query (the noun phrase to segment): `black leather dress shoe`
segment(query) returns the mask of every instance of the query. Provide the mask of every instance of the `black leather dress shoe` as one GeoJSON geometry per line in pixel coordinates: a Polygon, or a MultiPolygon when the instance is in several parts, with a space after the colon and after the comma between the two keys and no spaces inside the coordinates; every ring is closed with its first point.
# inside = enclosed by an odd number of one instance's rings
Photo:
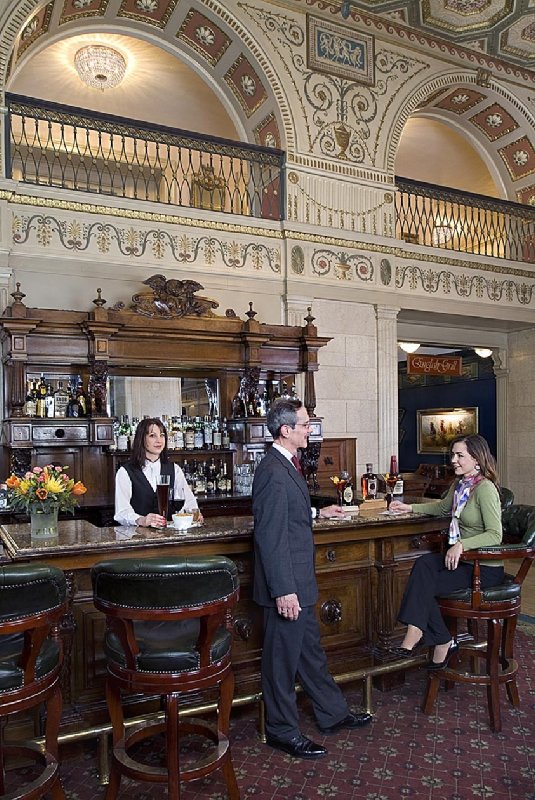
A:
{"type": "Polygon", "coordinates": [[[446,656],[444,660],[440,662],[429,661],[427,664],[427,669],[430,671],[437,671],[446,668],[449,662],[452,657],[459,649],[459,645],[457,642],[453,642],[450,646],[447,652],[446,656]]]}
{"type": "Polygon", "coordinates": [[[363,727],[371,722],[373,718],[371,714],[367,713],[359,713],[351,712],[336,724],[319,729],[326,734],[331,734],[343,729],[354,729],[363,727]]]}
{"type": "Polygon", "coordinates": [[[418,651],[423,644],[423,635],[411,649],[400,646],[390,648],[389,653],[395,657],[399,659],[406,659],[411,658],[416,655],[418,651]]]}
{"type": "Polygon", "coordinates": [[[282,751],[288,754],[294,758],[309,759],[317,759],[327,754],[327,750],[322,746],[315,743],[303,735],[300,734],[289,740],[281,740],[267,736],[265,741],[269,746],[282,751]]]}

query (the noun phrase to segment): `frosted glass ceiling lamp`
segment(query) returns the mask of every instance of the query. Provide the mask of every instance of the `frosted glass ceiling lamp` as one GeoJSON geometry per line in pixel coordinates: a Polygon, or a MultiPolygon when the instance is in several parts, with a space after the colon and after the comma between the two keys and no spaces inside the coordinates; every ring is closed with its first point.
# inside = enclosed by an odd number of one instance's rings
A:
{"type": "Polygon", "coordinates": [[[92,88],[103,90],[118,86],[123,79],[126,71],[127,63],[123,55],[118,51],[110,47],[102,45],[89,45],[78,50],[75,55],[74,62],[78,75],[83,82],[92,88]]]}
{"type": "Polygon", "coordinates": [[[480,357],[483,358],[487,358],[492,355],[492,350],[488,348],[474,348],[475,353],[480,357]]]}
{"type": "Polygon", "coordinates": [[[398,341],[398,346],[405,352],[411,354],[415,352],[419,349],[420,345],[419,343],[404,342],[398,341]]]}

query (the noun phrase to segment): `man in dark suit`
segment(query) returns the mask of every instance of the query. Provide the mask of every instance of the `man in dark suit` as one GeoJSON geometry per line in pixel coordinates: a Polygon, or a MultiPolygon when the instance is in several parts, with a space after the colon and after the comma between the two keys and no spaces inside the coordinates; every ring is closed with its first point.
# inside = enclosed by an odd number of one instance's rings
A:
{"type": "MultiPolygon", "coordinates": [[[[315,571],[312,526],[313,512],[307,485],[301,472],[297,457],[297,449],[306,447],[309,433],[309,415],[299,400],[279,400],[269,411],[266,422],[275,442],[256,469],[253,487],[254,538],[255,548],[254,599],[264,610],[264,639],[262,659],[262,688],[266,711],[267,744],[298,758],[317,758],[327,753],[324,747],[313,742],[300,732],[295,691],[296,677],[310,698],[318,726],[323,733],[332,733],[344,728],[361,727],[371,721],[371,715],[351,712],[341,691],[329,673],[325,654],[320,641],[320,631],[315,609],[318,593],[315,571]]],[[[330,506],[319,511],[319,516],[344,515],[340,506],[330,506]]]]}

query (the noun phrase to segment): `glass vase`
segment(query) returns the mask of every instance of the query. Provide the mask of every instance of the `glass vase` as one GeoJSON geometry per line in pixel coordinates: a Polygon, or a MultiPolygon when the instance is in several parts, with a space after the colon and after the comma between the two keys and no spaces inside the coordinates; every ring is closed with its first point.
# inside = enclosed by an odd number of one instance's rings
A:
{"type": "Polygon", "coordinates": [[[43,539],[57,537],[58,533],[58,510],[57,508],[47,513],[42,511],[30,511],[31,539],[43,539]]]}

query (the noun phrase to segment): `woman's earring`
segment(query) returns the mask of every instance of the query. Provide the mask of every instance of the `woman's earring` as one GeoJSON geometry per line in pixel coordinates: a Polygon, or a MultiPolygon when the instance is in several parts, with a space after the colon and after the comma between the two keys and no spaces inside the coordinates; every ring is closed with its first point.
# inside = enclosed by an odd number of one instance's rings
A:
{"type": "Polygon", "coordinates": [[[476,463],[475,470],[479,472],[481,469],[480,465],[476,463]]]}

